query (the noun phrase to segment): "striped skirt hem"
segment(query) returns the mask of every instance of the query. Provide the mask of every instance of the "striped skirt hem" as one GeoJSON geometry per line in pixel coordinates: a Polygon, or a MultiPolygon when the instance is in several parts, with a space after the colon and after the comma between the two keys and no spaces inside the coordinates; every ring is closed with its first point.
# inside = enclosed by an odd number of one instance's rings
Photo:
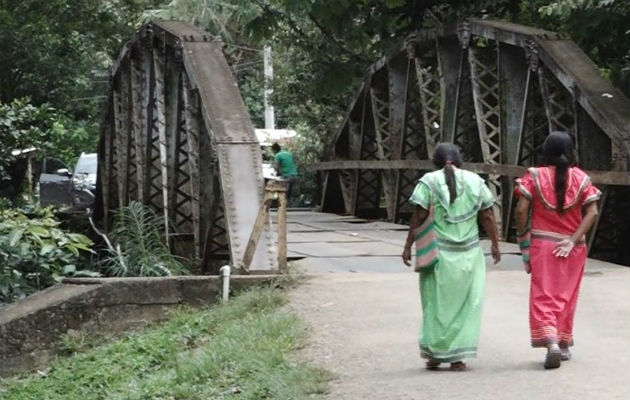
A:
{"type": "Polygon", "coordinates": [[[448,352],[434,351],[425,346],[420,346],[420,353],[422,358],[434,360],[442,362],[454,362],[469,358],[475,358],[477,354],[477,347],[471,347],[456,349],[448,352]]]}

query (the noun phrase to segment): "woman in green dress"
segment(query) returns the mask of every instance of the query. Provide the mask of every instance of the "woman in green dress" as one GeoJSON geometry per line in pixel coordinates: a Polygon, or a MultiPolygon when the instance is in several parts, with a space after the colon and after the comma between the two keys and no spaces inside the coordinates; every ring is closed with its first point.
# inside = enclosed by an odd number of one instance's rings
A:
{"type": "Polygon", "coordinates": [[[411,266],[411,249],[417,229],[429,215],[429,210],[433,207],[434,223],[439,251],[437,265],[419,274],[421,300],[423,315],[419,343],[422,358],[427,359],[426,365],[428,369],[437,369],[441,363],[450,363],[451,370],[466,370],[464,359],[476,356],[482,309],[486,266],[483,252],[479,244],[478,220],[491,238],[491,251],[495,264],[500,261],[497,227],[492,209],[494,199],[483,179],[474,173],[461,169],[461,157],[456,146],[449,143],[441,143],[436,148],[432,160],[438,170],[424,175],[419,181],[410,199],[416,208],[410,222],[409,233],[402,256],[404,263],[411,266]]]}

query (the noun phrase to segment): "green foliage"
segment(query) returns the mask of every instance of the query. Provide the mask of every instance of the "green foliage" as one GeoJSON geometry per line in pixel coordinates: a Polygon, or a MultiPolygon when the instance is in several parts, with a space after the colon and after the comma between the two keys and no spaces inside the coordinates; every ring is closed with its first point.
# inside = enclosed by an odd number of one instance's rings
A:
{"type": "Polygon", "coordinates": [[[3,56],[0,60],[0,100],[5,103],[21,97],[30,97],[35,105],[48,103],[70,115],[75,119],[97,121],[107,88],[107,74],[111,59],[117,55],[122,45],[135,28],[138,17],[144,8],[152,6],[157,0],[109,0],[103,1],[81,0],[14,1],[2,0],[0,4],[0,46],[3,56]]]}
{"type": "Polygon", "coordinates": [[[136,202],[131,202],[128,206],[122,207],[116,212],[114,226],[109,236],[116,247],[108,249],[109,256],[102,262],[109,276],[159,276],[178,275],[186,273],[186,269],[178,259],[171,254],[165,243],[162,231],[164,220],[156,215],[149,207],[136,202]]]}
{"type": "Polygon", "coordinates": [[[63,115],[59,115],[53,124],[50,142],[46,154],[61,159],[71,168],[73,168],[78,158],[82,152],[89,153],[96,152],[99,133],[99,125],[97,122],[83,121],[75,121],[63,115]]]}
{"type": "Polygon", "coordinates": [[[298,205],[313,205],[316,200],[315,198],[317,190],[317,179],[314,164],[321,161],[321,156],[324,148],[323,137],[319,135],[307,125],[303,123],[296,126],[297,136],[295,143],[295,149],[293,153],[297,166],[299,174],[298,186],[299,190],[295,192],[298,194],[298,205]]]}
{"type": "Polygon", "coordinates": [[[77,267],[81,261],[81,252],[91,252],[92,241],[84,235],[66,232],[58,227],[59,223],[53,216],[51,209],[45,209],[37,210],[34,215],[28,216],[21,211],[12,209],[2,209],[0,215],[0,303],[12,302],[36,291],[51,286],[56,283],[64,276],[93,276],[99,274],[94,272],[81,270],[77,267]]]}
{"type": "Polygon", "coordinates": [[[143,20],[163,19],[168,20],[176,19],[185,21],[194,25],[203,27],[206,31],[215,35],[222,40],[231,43],[238,41],[241,34],[241,30],[245,23],[257,15],[256,8],[241,0],[235,1],[207,0],[205,1],[193,0],[172,0],[159,8],[147,10],[142,15],[143,20]]]}
{"type": "Polygon", "coordinates": [[[288,300],[285,291],[269,288],[255,288],[233,298],[229,304],[200,311],[183,310],[176,313],[168,322],[140,333],[128,334],[125,338],[86,350],[95,343],[79,336],[64,339],[64,346],[67,350],[80,352],[70,358],[58,359],[44,375],[4,381],[4,400],[25,399],[73,400],[110,399],[138,400],[143,399],[281,399],[306,399],[321,398],[331,377],[330,373],[295,360],[292,353],[306,344],[307,330],[294,314],[288,313],[280,308],[288,300]]]}
{"type": "MultiPolygon", "coordinates": [[[[27,97],[20,99],[15,99],[9,103],[0,103],[0,181],[6,181],[6,187],[11,179],[19,180],[22,174],[18,172],[19,168],[11,169],[17,158],[12,155],[12,151],[26,149],[33,147],[37,149],[38,159],[48,155],[62,160],[72,167],[82,151],[87,152],[95,151],[98,134],[98,128],[96,123],[76,122],[72,120],[46,104],[39,106],[33,105],[27,97]]],[[[21,166],[24,174],[26,166],[21,166]]],[[[12,183],[17,185],[18,181],[12,183]]]]}
{"type": "MultiPolygon", "coordinates": [[[[22,1],[0,0],[0,50],[3,55],[0,59],[0,159],[0,180],[6,179],[5,167],[10,161],[10,151],[34,145],[42,152],[54,155],[72,165],[82,151],[89,152],[96,148],[101,111],[107,93],[109,69],[113,60],[136,27],[139,16],[145,8],[154,6],[160,0],[72,0],[22,1]]],[[[14,188],[6,195],[16,196],[17,184],[13,182],[14,188]]]]}
{"type": "Polygon", "coordinates": [[[50,156],[63,160],[71,169],[81,152],[95,152],[98,138],[98,124],[82,121],[76,122],[46,104],[39,106],[33,105],[28,98],[20,98],[7,103],[0,103],[0,195],[8,197],[18,205],[21,192],[27,187],[25,180],[27,172],[27,161],[22,155],[13,156],[12,151],[36,148],[36,154],[33,160],[33,168],[37,172],[39,160],[46,156],[50,156]]]}
{"type": "Polygon", "coordinates": [[[630,97],[630,53],[628,43],[630,39],[630,30],[627,25],[630,18],[630,2],[623,0],[559,0],[552,2],[532,0],[525,2],[538,9],[531,21],[537,26],[566,33],[573,40],[579,45],[600,68],[603,76],[611,80],[614,85],[630,97]]]}
{"type": "Polygon", "coordinates": [[[47,106],[36,107],[31,104],[28,99],[16,99],[8,104],[4,104],[0,103],[0,178],[5,177],[7,166],[16,159],[11,153],[14,150],[19,150],[34,147],[39,149],[43,147],[48,147],[56,117],[54,109],[47,106]]]}

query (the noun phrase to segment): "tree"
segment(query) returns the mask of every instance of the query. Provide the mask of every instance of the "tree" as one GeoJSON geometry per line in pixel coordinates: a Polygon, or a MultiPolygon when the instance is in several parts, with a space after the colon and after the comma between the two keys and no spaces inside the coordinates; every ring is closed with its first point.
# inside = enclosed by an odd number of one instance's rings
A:
{"type": "Polygon", "coordinates": [[[611,80],[613,84],[630,97],[630,34],[628,23],[630,19],[630,2],[622,0],[558,0],[550,3],[539,1],[534,4],[539,7],[537,18],[532,19],[534,24],[567,33],[589,56],[600,68],[603,75],[611,80]]]}
{"type": "Polygon", "coordinates": [[[136,7],[144,7],[147,1],[112,0],[103,2],[96,2],[88,0],[54,0],[42,1],[30,0],[20,1],[2,0],[0,4],[0,46],[3,56],[0,62],[0,100],[5,103],[21,97],[30,97],[35,105],[49,103],[81,119],[92,117],[94,112],[93,101],[95,96],[103,95],[107,86],[107,68],[123,42],[135,27],[130,21],[136,7]]]}

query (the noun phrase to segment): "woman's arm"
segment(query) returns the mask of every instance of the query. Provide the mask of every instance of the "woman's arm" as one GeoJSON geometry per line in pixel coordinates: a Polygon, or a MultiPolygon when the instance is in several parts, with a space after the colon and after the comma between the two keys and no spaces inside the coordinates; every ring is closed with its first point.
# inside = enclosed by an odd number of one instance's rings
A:
{"type": "Polygon", "coordinates": [[[584,211],[584,215],[581,223],[576,232],[572,235],[571,239],[575,242],[577,241],[590,230],[597,219],[599,212],[598,207],[598,203],[599,202],[595,201],[590,203],[585,207],[584,211]]]}
{"type": "Polygon", "coordinates": [[[479,211],[478,215],[481,223],[487,233],[490,237],[491,241],[491,251],[494,262],[496,264],[501,261],[501,256],[499,248],[499,242],[497,226],[494,214],[492,207],[479,211]]]}
{"type": "Polygon", "coordinates": [[[527,226],[529,217],[530,201],[527,197],[521,196],[518,201],[516,208],[516,218],[517,230],[518,234],[522,234],[527,230],[527,226]]]}
{"type": "Polygon", "coordinates": [[[520,196],[516,208],[517,241],[521,252],[525,270],[528,274],[531,273],[530,256],[529,252],[531,241],[531,235],[528,230],[528,226],[531,203],[530,199],[524,196],[520,196]]]}
{"type": "Polygon", "coordinates": [[[599,212],[598,209],[598,201],[590,203],[585,207],[582,221],[578,228],[569,239],[565,239],[558,243],[557,247],[555,248],[553,252],[556,256],[565,258],[569,255],[575,244],[593,225],[597,218],[599,212]]]}
{"type": "Polygon", "coordinates": [[[411,267],[411,248],[414,242],[416,229],[422,224],[429,214],[428,210],[425,209],[420,206],[416,206],[416,208],[411,218],[410,223],[409,230],[407,238],[402,256],[404,264],[411,267]]]}

